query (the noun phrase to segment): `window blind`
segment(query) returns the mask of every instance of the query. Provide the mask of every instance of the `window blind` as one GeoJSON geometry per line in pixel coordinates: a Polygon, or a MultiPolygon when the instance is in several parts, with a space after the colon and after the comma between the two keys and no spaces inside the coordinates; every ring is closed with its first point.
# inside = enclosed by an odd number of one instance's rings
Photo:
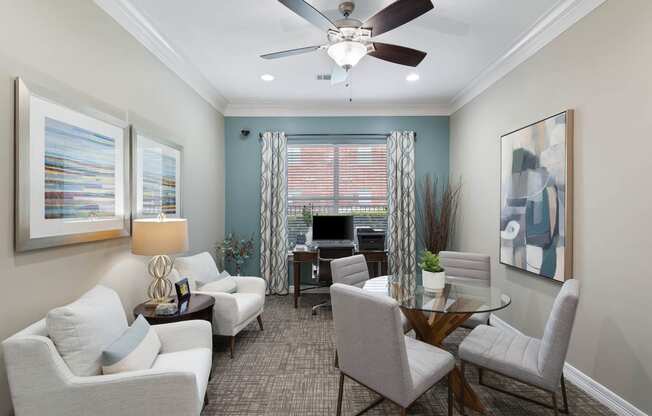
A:
{"type": "Polygon", "coordinates": [[[385,229],[387,213],[387,148],[385,143],[323,144],[290,144],[288,146],[288,224],[290,241],[294,242],[297,234],[305,233],[307,226],[303,221],[302,212],[303,207],[309,207],[315,215],[354,215],[354,226],[369,226],[385,229]]]}

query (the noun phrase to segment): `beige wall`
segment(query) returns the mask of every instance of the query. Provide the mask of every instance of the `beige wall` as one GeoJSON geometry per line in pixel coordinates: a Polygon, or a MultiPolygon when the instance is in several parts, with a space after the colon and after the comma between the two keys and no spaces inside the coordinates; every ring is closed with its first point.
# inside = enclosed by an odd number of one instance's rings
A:
{"type": "MultiPolygon", "coordinates": [[[[189,219],[191,248],[193,252],[208,249],[223,236],[224,218],[224,164],[223,117],[173,74],[90,0],[0,0],[0,284],[3,289],[0,298],[0,340],[43,316],[50,308],[70,301],[97,283],[103,283],[118,289],[127,310],[143,299],[146,283],[145,258],[133,256],[129,251],[129,238],[15,255],[13,249],[13,77],[23,76],[45,86],[68,87],[128,112],[130,120],[145,119],[167,131],[184,147],[183,193],[184,215],[189,219]]],[[[10,402],[4,366],[0,363],[0,415],[11,414],[10,402]]]]}
{"type": "Polygon", "coordinates": [[[464,186],[459,232],[456,241],[456,248],[492,254],[493,280],[512,296],[513,305],[497,315],[532,336],[540,336],[559,285],[498,265],[500,135],[566,109],[575,109],[575,276],[582,282],[581,301],[568,359],[571,364],[646,412],[652,412],[652,330],[650,315],[652,303],[652,272],[650,259],[652,246],[652,34],[652,3],[648,0],[610,0],[451,117],[451,174],[463,176],[464,186]]]}

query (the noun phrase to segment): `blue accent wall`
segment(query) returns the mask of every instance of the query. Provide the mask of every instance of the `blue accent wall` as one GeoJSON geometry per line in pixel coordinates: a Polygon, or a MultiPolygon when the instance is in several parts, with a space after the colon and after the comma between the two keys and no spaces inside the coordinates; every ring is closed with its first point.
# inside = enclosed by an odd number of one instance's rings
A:
{"type": "Polygon", "coordinates": [[[242,275],[260,275],[259,251],[261,146],[259,139],[259,133],[267,131],[283,131],[287,134],[302,133],[342,133],[346,134],[361,133],[386,133],[397,130],[410,130],[416,132],[416,166],[417,184],[426,173],[447,177],[449,173],[449,116],[433,116],[409,117],[398,116],[396,117],[225,117],[225,169],[226,173],[225,230],[243,236],[254,235],[256,242],[256,252],[243,268],[242,275]],[[240,132],[245,129],[250,131],[249,137],[242,137],[240,132]]]}

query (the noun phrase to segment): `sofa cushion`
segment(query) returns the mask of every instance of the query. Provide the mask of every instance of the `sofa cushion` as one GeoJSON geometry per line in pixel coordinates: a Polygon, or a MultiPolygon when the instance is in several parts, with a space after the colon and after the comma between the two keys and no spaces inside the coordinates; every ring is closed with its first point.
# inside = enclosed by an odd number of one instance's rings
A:
{"type": "Polygon", "coordinates": [[[74,375],[83,376],[99,375],[101,371],[101,361],[102,351],[122,334],[128,327],[126,316],[121,302],[116,292],[104,286],[96,286],[77,300],[65,306],[59,307],[49,311],[46,317],[46,324],[49,336],[56,346],[59,353],[74,375]]]}
{"type": "Polygon", "coordinates": [[[204,285],[199,288],[200,291],[205,292],[215,292],[234,293],[237,291],[237,287],[236,278],[229,276],[209,283],[204,285]]]}
{"type": "Polygon", "coordinates": [[[198,396],[198,400],[203,400],[205,394],[212,365],[212,351],[207,348],[198,348],[193,349],[161,354],[157,357],[151,369],[174,371],[189,372],[195,375],[198,396]]]}
{"type": "Polygon", "coordinates": [[[122,372],[149,369],[152,365],[161,349],[161,343],[157,334],[150,326],[143,315],[139,315],[132,325],[116,340],[105,349],[102,354],[102,368],[103,374],[113,374],[122,372]]]}
{"type": "Polygon", "coordinates": [[[213,258],[208,252],[203,252],[196,255],[184,257],[177,257],[175,260],[175,268],[178,272],[181,278],[187,278],[192,290],[196,289],[200,286],[197,282],[207,283],[216,280],[220,274],[213,258]]]}

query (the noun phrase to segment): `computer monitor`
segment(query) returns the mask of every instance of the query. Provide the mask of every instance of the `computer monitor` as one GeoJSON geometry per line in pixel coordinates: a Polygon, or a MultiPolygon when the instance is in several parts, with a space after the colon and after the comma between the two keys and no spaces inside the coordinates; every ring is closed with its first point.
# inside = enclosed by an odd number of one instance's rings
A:
{"type": "Polygon", "coordinates": [[[354,239],[353,222],[353,216],[340,216],[318,215],[313,217],[313,240],[317,241],[322,240],[347,240],[351,241],[354,239]]]}

